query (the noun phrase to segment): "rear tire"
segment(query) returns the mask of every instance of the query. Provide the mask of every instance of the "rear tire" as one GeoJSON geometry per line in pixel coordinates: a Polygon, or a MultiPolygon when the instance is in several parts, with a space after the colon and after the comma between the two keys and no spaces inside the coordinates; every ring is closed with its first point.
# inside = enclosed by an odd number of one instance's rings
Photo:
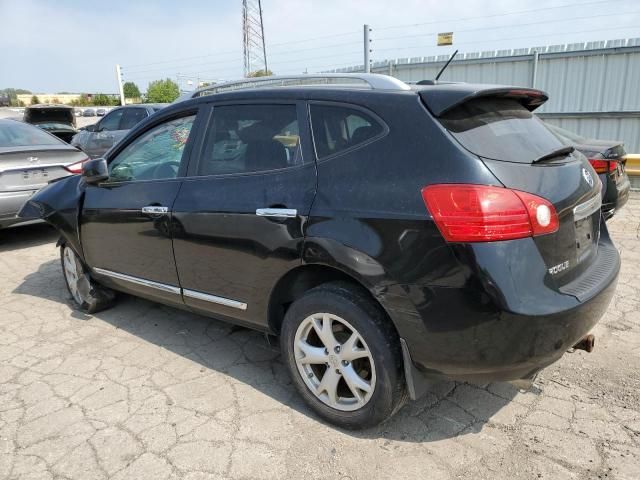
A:
{"type": "Polygon", "coordinates": [[[347,429],[360,429],[374,426],[388,419],[400,409],[406,400],[406,385],[404,377],[401,351],[398,335],[379,305],[375,304],[363,290],[344,282],[336,282],[322,285],[311,290],[291,305],[284,318],[281,335],[282,353],[296,388],[307,404],[320,416],[328,422],[347,429]]]}
{"type": "Polygon", "coordinates": [[[61,245],[60,251],[63,274],[67,288],[74,302],[80,310],[90,314],[103,310],[112,306],[115,301],[115,292],[94,282],[90,277],[81,261],[72,248],[66,245],[61,245]]]}

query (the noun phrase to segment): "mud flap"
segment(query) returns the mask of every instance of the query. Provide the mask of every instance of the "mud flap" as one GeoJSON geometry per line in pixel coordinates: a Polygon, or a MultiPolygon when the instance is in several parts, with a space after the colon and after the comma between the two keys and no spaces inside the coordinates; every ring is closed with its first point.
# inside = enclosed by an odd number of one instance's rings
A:
{"type": "Polygon", "coordinates": [[[427,391],[430,383],[420,371],[416,368],[411,359],[408,347],[405,340],[402,337],[400,340],[402,351],[405,377],[407,385],[407,389],[411,400],[416,400],[423,396],[427,391]]]}

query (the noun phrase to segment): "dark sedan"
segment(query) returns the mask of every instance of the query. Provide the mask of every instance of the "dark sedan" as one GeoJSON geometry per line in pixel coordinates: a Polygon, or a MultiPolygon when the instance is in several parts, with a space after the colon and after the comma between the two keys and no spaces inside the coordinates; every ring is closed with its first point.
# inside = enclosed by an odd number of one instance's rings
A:
{"type": "Polygon", "coordinates": [[[579,151],[586,156],[602,182],[602,194],[603,198],[602,209],[603,217],[607,220],[614,216],[615,212],[624,206],[628,200],[630,189],[630,182],[626,172],[625,159],[626,152],[622,143],[614,140],[599,140],[587,138],[557,126],[546,123],[547,127],[557,136],[567,143],[572,145],[579,151]]]}
{"type": "Polygon", "coordinates": [[[27,200],[37,191],[51,181],[69,175],[80,173],[82,164],[88,158],[85,154],[54,136],[34,126],[14,120],[0,119],[0,228],[33,221],[33,219],[18,218],[17,213],[23,204],[27,200]]]}

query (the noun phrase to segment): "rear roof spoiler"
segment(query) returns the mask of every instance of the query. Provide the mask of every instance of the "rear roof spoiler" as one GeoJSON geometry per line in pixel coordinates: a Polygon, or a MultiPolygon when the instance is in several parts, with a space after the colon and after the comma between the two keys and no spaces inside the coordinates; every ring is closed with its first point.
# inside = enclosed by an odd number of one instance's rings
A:
{"type": "Polygon", "coordinates": [[[428,86],[418,89],[418,93],[425,103],[428,108],[436,117],[440,117],[456,107],[476,98],[486,97],[509,98],[515,99],[531,112],[540,106],[548,100],[548,95],[544,92],[540,90],[529,88],[502,86],[491,86],[460,83],[458,84],[437,84],[428,86]]]}

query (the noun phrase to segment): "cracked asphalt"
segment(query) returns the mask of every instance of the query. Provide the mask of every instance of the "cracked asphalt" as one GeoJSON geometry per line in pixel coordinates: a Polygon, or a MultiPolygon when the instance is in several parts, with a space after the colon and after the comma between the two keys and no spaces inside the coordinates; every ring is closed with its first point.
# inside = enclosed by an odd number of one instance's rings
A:
{"type": "Polygon", "coordinates": [[[261,334],[131,297],[121,296],[116,307],[89,317],[74,309],[63,281],[54,231],[43,225],[0,231],[0,479],[265,479],[288,478],[347,479],[397,478],[410,479],[640,479],[640,194],[634,193],[626,207],[608,224],[624,260],[615,299],[596,329],[596,351],[568,354],[540,375],[531,391],[522,393],[507,384],[473,385],[453,383],[437,384],[422,400],[408,404],[392,420],[375,429],[348,433],[322,423],[306,408],[294,391],[275,345],[269,345],[261,334]]]}

